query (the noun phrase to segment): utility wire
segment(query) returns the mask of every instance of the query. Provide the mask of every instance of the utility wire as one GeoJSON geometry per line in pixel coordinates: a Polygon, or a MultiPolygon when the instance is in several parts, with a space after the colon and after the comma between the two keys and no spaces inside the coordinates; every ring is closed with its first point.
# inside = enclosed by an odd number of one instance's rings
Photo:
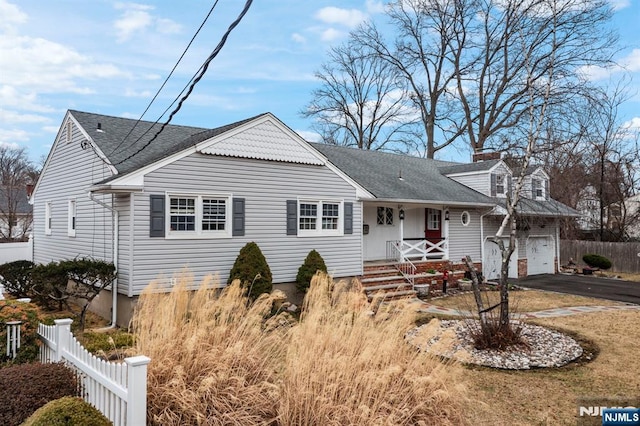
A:
{"type": "Polygon", "coordinates": [[[175,115],[181,108],[183,104],[191,94],[195,86],[202,78],[206,72],[211,62],[220,52],[232,30],[238,25],[246,14],[254,0],[247,0],[243,9],[240,14],[232,24],[230,25],[218,44],[206,60],[189,86],[187,93],[181,98],[176,108],[171,113],[168,119],[149,141],[147,142],[135,152],[123,159],[113,164],[114,166],[122,163],[134,157],[150,145],[162,132],[171,121],[175,115]]]}
{"type": "MultiPolygon", "coordinates": [[[[168,75],[149,103],[144,111],[120,143],[113,149],[109,155],[111,155],[121,147],[137,126],[148,111],[163,89],[186,54],[197,36],[204,26],[220,0],[216,0],[213,5],[186,47],[168,75]]],[[[167,111],[166,111],[156,120],[154,124],[157,124],[167,111]]],[[[148,129],[141,137],[149,131],[148,129]]],[[[173,105],[174,101],[171,105],[173,105]]]]}

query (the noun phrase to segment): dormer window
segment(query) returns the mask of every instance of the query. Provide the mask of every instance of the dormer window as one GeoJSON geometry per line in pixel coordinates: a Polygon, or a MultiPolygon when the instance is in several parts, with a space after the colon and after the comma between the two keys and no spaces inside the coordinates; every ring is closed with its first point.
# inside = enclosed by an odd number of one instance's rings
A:
{"type": "Polygon", "coordinates": [[[510,190],[511,182],[511,178],[509,174],[503,173],[491,173],[491,196],[496,197],[505,198],[510,190]]]}
{"type": "Polygon", "coordinates": [[[534,198],[544,198],[544,194],[543,190],[542,181],[541,179],[532,179],[532,190],[534,198]]]}
{"type": "Polygon", "coordinates": [[[506,180],[504,175],[497,175],[496,178],[496,195],[498,196],[505,195],[505,180],[506,180]]]}

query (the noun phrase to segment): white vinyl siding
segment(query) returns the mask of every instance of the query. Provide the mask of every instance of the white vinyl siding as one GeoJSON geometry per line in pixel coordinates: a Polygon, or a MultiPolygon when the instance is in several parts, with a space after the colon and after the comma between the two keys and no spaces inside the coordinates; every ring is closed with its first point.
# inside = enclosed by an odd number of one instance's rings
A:
{"type": "MultiPolygon", "coordinates": [[[[93,183],[101,181],[111,176],[111,171],[88,145],[81,143],[87,141],[76,126],[72,124],[71,141],[67,143],[66,123],[47,160],[46,168],[39,181],[34,196],[34,263],[45,263],[88,256],[109,262],[113,262],[113,248],[112,213],[87,197],[87,190],[93,183]],[[69,221],[69,199],[76,199],[76,229],[75,238],[70,239],[68,235],[69,221]],[[45,236],[47,229],[47,208],[50,212],[51,235],[45,236]]],[[[109,205],[113,204],[111,195],[96,195],[95,198],[109,205]]],[[[126,281],[119,278],[118,283],[121,293],[126,287],[126,281]]]]}
{"type": "MultiPolygon", "coordinates": [[[[150,173],[145,178],[145,193],[135,194],[135,219],[134,294],[139,294],[148,283],[160,277],[168,281],[173,274],[187,268],[197,284],[208,274],[216,275],[220,284],[225,284],[230,270],[241,248],[248,242],[256,242],[264,254],[271,269],[274,283],[294,282],[299,267],[311,249],[317,250],[324,259],[329,271],[336,277],[362,275],[362,224],[360,203],[356,199],[355,189],[326,167],[198,154],[193,154],[150,173]],[[224,239],[159,239],[149,237],[149,194],[215,194],[221,191],[245,200],[245,236],[224,239]],[[287,235],[287,200],[301,201],[353,202],[353,234],[301,238],[295,235],[287,235]]],[[[343,204],[338,217],[338,227],[343,228],[343,204]]],[[[334,223],[332,216],[327,215],[325,223],[334,223]]],[[[321,220],[316,226],[322,227],[321,220]]]]}
{"type": "Polygon", "coordinates": [[[449,208],[449,215],[450,219],[448,224],[449,238],[448,244],[449,246],[449,257],[452,261],[457,262],[467,255],[471,256],[472,260],[479,262],[481,261],[481,244],[480,217],[479,213],[475,210],[456,208],[449,208]],[[461,220],[461,216],[464,211],[468,212],[470,221],[468,225],[464,226],[461,220]]]}

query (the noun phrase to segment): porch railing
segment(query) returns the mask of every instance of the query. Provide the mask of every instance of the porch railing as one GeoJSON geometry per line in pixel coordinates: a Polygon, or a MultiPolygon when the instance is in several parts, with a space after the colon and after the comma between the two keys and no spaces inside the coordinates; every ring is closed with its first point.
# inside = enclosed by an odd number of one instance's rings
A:
{"type": "Polygon", "coordinates": [[[398,256],[399,261],[405,261],[408,259],[418,260],[437,259],[441,259],[446,257],[447,243],[447,239],[441,239],[438,241],[432,241],[422,238],[406,238],[401,241],[397,240],[388,242],[387,247],[387,251],[389,255],[389,245],[395,246],[398,256]]]}
{"type": "Polygon", "coordinates": [[[417,272],[417,268],[413,262],[409,259],[403,258],[402,254],[400,250],[400,246],[398,241],[387,241],[387,259],[394,259],[396,262],[395,266],[402,275],[405,280],[413,286],[415,285],[415,276],[417,272]]]}

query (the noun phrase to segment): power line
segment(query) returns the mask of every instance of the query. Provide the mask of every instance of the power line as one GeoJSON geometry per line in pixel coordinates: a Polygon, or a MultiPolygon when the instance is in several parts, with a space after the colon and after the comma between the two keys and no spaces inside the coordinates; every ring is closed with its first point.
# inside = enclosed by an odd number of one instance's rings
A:
{"type": "Polygon", "coordinates": [[[232,30],[238,25],[246,14],[254,0],[247,0],[243,9],[234,22],[230,25],[218,44],[200,68],[198,73],[189,86],[187,93],[181,98],[176,108],[171,113],[168,119],[149,141],[147,142],[135,152],[123,159],[113,164],[114,166],[122,163],[134,157],[150,145],[162,132],[171,121],[175,115],[181,108],[183,104],[191,94],[195,86],[202,78],[206,72],[210,63],[220,52],[232,30]]]}
{"type": "MultiPolygon", "coordinates": [[[[147,106],[144,111],[134,124],[126,135],[118,145],[111,151],[109,155],[113,154],[118,149],[122,146],[126,140],[137,126],[148,111],[163,89],[184,57],[197,36],[204,26],[220,0],[216,0],[197,30],[194,34],[170,72],[147,106]]],[[[167,112],[166,111],[156,120],[154,124],[157,124],[160,119],[167,112]]],[[[148,132],[148,129],[142,136],[148,132]]],[[[171,105],[176,102],[174,101],[171,105]]]]}

